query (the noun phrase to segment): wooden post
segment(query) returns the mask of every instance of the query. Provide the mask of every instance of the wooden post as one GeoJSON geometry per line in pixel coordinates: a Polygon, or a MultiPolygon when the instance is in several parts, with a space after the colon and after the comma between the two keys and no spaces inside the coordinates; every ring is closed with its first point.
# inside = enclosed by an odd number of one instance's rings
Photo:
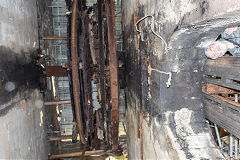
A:
{"type": "Polygon", "coordinates": [[[53,101],[45,102],[44,105],[47,106],[53,105],[66,104],[71,104],[71,100],[61,100],[59,101],[53,101]]]}
{"type": "Polygon", "coordinates": [[[106,0],[106,9],[107,13],[106,18],[107,16],[108,37],[109,54],[110,60],[110,80],[111,96],[112,108],[111,113],[112,133],[112,150],[117,150],[118,148],[118,140],[119,120],[119,104],[118,75],[118,71],[117,54],[116,47],[117,49],[116,42],[116,32],[115,13],[115,5],[114,0],[106,0]]]}

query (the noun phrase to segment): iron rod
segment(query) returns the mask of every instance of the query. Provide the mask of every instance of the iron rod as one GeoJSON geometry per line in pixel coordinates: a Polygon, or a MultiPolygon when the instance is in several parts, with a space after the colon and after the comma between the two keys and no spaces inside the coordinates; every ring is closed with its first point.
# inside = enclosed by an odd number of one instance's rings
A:
{"type": "MultiPolygon", "coordinates": [[[[238,148],[239,144],[239,140],[235,135],[235,157],[233,158],[238,159],[239,152],[238,148]]],[[[235,102],[238,103],[238,94],[235,94],[235,102]]]]}

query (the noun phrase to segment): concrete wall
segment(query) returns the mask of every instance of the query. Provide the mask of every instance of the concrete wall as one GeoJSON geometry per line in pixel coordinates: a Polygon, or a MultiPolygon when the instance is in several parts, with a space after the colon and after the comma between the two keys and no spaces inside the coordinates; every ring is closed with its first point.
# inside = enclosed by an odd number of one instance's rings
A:
{"type": "Polygon", "coordinates": [[[45,145],[45,136],[43,116],[44,116],[42,96],[38,88],[39,86],[39,76],[40,70],[31,59],[37,55],[38,43],[38,34],[37,11],[36,0],[1,0],[0,3],[0,76],[1,79],[0,84],[0,138],[0,159],[47,159],[47,149],[45,145]],[[10,85],[10,89],[6,89],[7,84],[10,85]]]}
{"type": "Polygon", "coordinates": [[[173,1],[165,0],[133,0],[123,2],[124,50],[126,54],[126,74],[127,86],[126,91],[127,105],[128,141],[129,159],[174,159],[224,159],[212,138],[209,127],[205,120],[201,92],[202,74],[206,57],[204,55],[204,47],[212,41],[216,39],[221,32],[226,28],[230,26],[235,26],[240,24],[240,18],[239,13],[240,5],[237,0],[231,0],[227,2],[223,0],[202,0],[198,1],[192,0],[177,0],[173,1]],[[150,17],[145,19],[139,23],[141,33],[137,33],[136,28],[137,21],[144,16],[154,16],[154,29],[157,34],[162,36],[167,43],[166,49],[162,40],[151,31],[152,22],[150,17]],[[169,76],[160,71],[172,73],[171,83],[170,87],[165,86],[169,76]]]}

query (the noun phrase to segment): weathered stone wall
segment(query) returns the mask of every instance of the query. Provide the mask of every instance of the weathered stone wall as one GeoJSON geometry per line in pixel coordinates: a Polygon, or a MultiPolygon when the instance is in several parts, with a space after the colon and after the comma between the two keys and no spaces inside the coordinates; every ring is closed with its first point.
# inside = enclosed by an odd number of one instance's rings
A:
{"type": "Polygon", "coordinates": [[[223,159],[212,138],[209,127],[205,120],[204,115],[201,91],[202,75],[204,64],[206,58],[203,52],[206,45],[211,41],[215,40],[218,36],[226,27],[240,25],[240,18],[239,14],[240,4],[235,0],[231,0],[227,2],[223,0],[216,1],[204,0],[199,1],[189,0],[177,0],[173,1],[157,0],[133,0],[131,1],[123,1],[124,48],[126,53],[127,107],[127,109],[129,159],[216,159],[223,159]],[[136,32],[136,21],[145,16],[154,16],[154,31],[165,39],[168,45],[166,49],[162,40],[151,31],[152,22],[150,17],[140,21],[138,27],[142,34],[136,32]],[[170,87],[165,86],[169,76],[158,71],[171,72],[172,76],[170,87]]]}
{"type": "Polygon", "coordinates": [[[39,73],[41,73],[40,68],[34,65],[33,58],[36,57],[39,46],[38,33],[37,10],[36,0],[1,0],[0,3],[0,77],[0,125],[1,123],[0,132],[0,159],[34,159],[38,160],[43,159],[47,159],[47,150],[45,138],[44,122],[43,120],[44,112],[42,96],[39,90],[39,73]]]}

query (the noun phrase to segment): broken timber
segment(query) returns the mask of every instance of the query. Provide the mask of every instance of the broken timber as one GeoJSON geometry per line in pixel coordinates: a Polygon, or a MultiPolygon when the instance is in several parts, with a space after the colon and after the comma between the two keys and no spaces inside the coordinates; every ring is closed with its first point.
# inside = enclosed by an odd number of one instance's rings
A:
{"type": "Polygon", "coordinates": [[[78,70],[79,66],[78,67],[79,62],[78,61],[77,42],[77,6],[78,2],[79,1],[75,0],[73,2],[72,14],[71,29],[71,50],[72,68],[72,72],[73,90],[74,99],[75,111],[76,117],[78,130],[80,139],[83,144],[86,144],[86,141],[83,134],[83,133],[82,114],[80,102],[80,89],[79,74],[78,70]]]}
{"type": "MultiPolygon", "coordinates": [[[[73,153],[68,153],[56,155],[52,155],[48,158],[49,160],[61,158],[67,158],[74,157],[78,157],[82,156],[82,152],[77,152],[73,153]]],[[[98,150],[94,151],[87,151],[85,152],[85,156],[99,156],[104,155],[107,153],[103,150],[98,150]]]]}
{"type": "Polygon", "coordinates": [[[47,106],[55,105],[64,104],[71,104],[71,100],[62,100],[58,101],[50,101],[52,102],[48,101],[50,102],[45,102],[44,105],[47,106]]]}
{"type": "Polygon", "coordinates": [[[58,141],[63,140],[66,139],[64,140],[68,139],[72,139],[72,136],[62,136],[58,137],[48,137],[48,141],[58,141]]]}
{"type": "Polygon", "coordinates": [[[48,36],[41,37],[41,40],[68,40],[68,38],[67,37],[63,37],[49,36],[48,36]]]}
{"type": "Polygon", "coordinates": [[[222,128],[224,128],[237,137],[240,138],[240,118],[239,120],[240,112],[240,104],[233,101],[231,97],[226,98],[216,94],[232,94],[236,93],[240,91],[240,59],[236,57],[224,57],[214,60],[207,60],[205,66],[204,73],[204,77],[203,82],[212,84],[208,84],[209,89],[203,87],[203,90],[205,90],[205,93],[203,93],[203,98],[205,114],[206,118],[215,123],[222,128]],[[214,95],[208,95],[212,93],[214,95]],[[218,87],[215,86],[218,85],[218,87]]]}
{"type": "Polygon", "coordinates": [[[115,13],[115,4],[113,0],[106,0],[107,23],[108,33],[108,44],[109,48],[110,66],[110,81],[111,97],[112,107],[111,112],[112,136],[111,134],[112,140],[112,150],[117,150],[118,148],[118,137],[119,117],[119,101],[118,96],[119,98],[118,83],[118,68],[116,46],[116,32],[115,13]]]}

